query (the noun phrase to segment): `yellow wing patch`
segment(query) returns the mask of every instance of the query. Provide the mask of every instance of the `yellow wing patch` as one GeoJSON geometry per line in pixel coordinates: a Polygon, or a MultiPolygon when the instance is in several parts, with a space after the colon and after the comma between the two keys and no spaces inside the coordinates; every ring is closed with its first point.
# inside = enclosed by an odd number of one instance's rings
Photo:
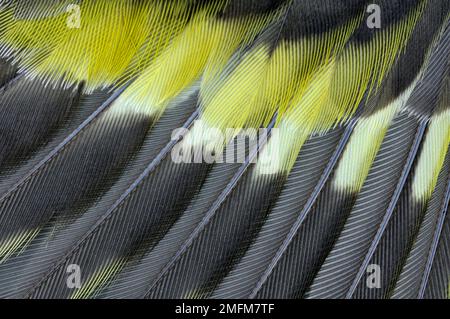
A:
{"type": "Polygon", "coordinates": [[[11,18],[15,10],[9,9],[2,13],[6,18],[5,32],[0,36],[0,42],[3,47],[3,55],[12,55],[26,73],[33,77],[39,77],[46,81],[56,82],[63,77],[68,85],[85,81],[88,92],[100,87],[109,87],[119,81],[135,57],[138,52],[141,56],[136,68],[145,63],[142,59],[149,59],[156,55],[186,23],[189,11],[189,2],[183,1],[175,1],[165,2],[159,1],[137,2],[125,0],[112,1],[96,0],[85,0],[80,5],[80,28],[68,26],[68,14],[64,13],[50,18],[20,20],[11,18]],[[145,47],[151,50],[151,54],[146,51],[145,47]]]}
{"type": "Polygon", "coordinates": [[[431,196],[436,186],[441,169],[444,163],[445,157],[449,149],[450,139],[450,111],[446,111],[441,114],[432,118],[427,133],[415,172],[412,187],[412,193],[415,199],[419,201],[427,201],[431,196]]]}
{"type": "Polygon", "coordinates": [[[386,134],[395,116],[404,108],[420,77],[419,75],[404,93],[389,105],[383,109],[370,116],[359,121],[340,161],[335,174],[334,181],[334,186],[338,189],[345,191],[356,193],[361,190],[372,166],[374,160],[379,151],[386,134]]]}
{"type": "MultiPolygon", "coordinates": [[[[232,19],[224,20],[216,18],[213,14],[221,7],[212,6],[197,14],[187,26],[155,60],[133,83],[121,96],[117,102],[130,105],[148,107],[155,117],[159,117],[167,107],[168,102],[197,80],[202,77],[202,86],[207,86],[210,81],[218,75],[232,55],[240,46],[244,45],[249,41],[270,21],[274,14],[258,16],[250,16],[243,19],[232,19]]],[[[253,72],[248,72],[248,76],[257,77],[253,72]]],[[[241,96],[233,95],[234,100],[241,96]]],[[[239,86],[243,83],[233,82],[239,86]]]]}
{"type": "Polygon", "coordinates": [[[280,42],[272,53],[269,46],[261,43],[245,56],[235,70],[221,78],[211,91],[202,92],[202,118],[208,125],[222,130],[229,128],[256,127],[267,124],[276,112],[278,112],[277,126],[280,130],[281,141],[280,154],[276,163],[261,170],[262,173],[289,171],[294,162],[299,150],[309,135],[325,132],[353,116],[366,94],[369,96],[377,90],[406,45],[423,10],[423,5],[420,5],[401,21],[381,31],[371,40],[363,44],[348,40],[361,22],[361,17],[355,19],[337,29],[321,35],[316,35],[294,42],[280,42]]]}
{"type": "Polygon", "coordinates": [[[382,110],[367,118],[362,119],[357,125],[335,173],[334,186],[340,190],[356,193],[360,191],[369,173],[370,169],[384,139],[386,133],[399,108],[397,103],[389,106],[382,110]]]}

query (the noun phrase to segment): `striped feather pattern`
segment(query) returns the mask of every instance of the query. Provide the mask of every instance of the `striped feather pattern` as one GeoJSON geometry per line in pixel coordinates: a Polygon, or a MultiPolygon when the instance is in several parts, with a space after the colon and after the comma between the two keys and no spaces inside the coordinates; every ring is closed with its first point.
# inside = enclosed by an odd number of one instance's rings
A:
{"type": "Polygon", "coordinates": [[[446,0],[257,0],[37,1],[14,0],[0,5],[0,297],[7,298],[360,298],[448,298],[450,283],[449,165],[450,147],[450,2],[446,0]],[[378,265],[381,271],[381,288],[371,289],[367,284],[369,266],[378,265]],[[81,269],[81,287],[74,289],[67,285],[69,267],[75,264],[81,269]],[[370,28],[373,4],[381,8],[381,28],[370,28]]]}

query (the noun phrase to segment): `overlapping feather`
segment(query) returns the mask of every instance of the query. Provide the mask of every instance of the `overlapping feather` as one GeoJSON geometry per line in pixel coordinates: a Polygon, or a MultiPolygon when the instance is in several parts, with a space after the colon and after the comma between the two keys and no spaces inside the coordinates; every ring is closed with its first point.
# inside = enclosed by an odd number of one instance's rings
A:
{"type": "Polygon", "coordinates": [[[400,297],[413,278],[422,278],[416,297],[436,295],[437,280],[446,277],[446,224],[448,192],[445,166],[450,138],[447,85],[427,87],[444,74],[435,69],[448,67],[447,27],[450,7],[446,0],[374,0],[384,11],[383,27],[373,30],[366,25],[368,1],[359,0],[310,2],[302,0],[244,1],[237,0],[105,1],[84,0],[74,3],[76,12],[68,10],[67,3],[28,5],[19,0],[0,7],[0,54],[4,60],[0,63],[1,111],[5,112],[19,101],[18,94],[28,90],[16,114],[0,117],[8,124],[22,117],[38,95],[42,101],[20,131],[10,130],[16,141],[7,145],[8,170],[0,172],[0,259],[0,295],[11,297],[185,297],[343,297],[368,296],[361,285],[364,272],[371,260],[393,253],[385,246],[399,239],[402,256],[395,256],[389,275],[400,283],[382,291],[400,297]],[[176,147],[201,151],[211,146],[220,155],[237,135],[211,140],[207,130],[240,129],[270,127],[270,139],[248,155],[245,163],[174,163],[169,153],[176,147]],[[417,210],[419,230],[404,230],[409,236],[397,238],[394,231],[405,203],[417,210]],[[191,128],[184,140],[167,141],[167,130],[159,134],[161,120],[191,128]],[[84,274],[82,289],[73,291],[66,286],[67,265],[79,264],[84,274]],[[38,120],[56,108],[61,112],[49,125],[38,120]],[[30,126],[34,142],[28,145],[20,135],[30,126]],[[78,107],[95,109],[71,121],[78,107]],[[252,162],[259,156],[271,159],[270,165],[252,162]],[[65,100],[82,93],[72,106],[65,100]],[[419,263],[424,267],[422,272],[410,271],[419,263]],[[79,18],[79,28],[67,19],[79,18]],[[21,77],[10,82],[17,69],[21,77]],[[114,91],[109,100],[104,90],[114,91]]]}

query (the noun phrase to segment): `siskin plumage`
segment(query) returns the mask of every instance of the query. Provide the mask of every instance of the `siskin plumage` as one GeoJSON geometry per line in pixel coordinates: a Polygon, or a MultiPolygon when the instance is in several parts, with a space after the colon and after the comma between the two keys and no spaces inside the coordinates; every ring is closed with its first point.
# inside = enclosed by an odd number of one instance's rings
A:
{"type": "Polygon", "coordinates": [[[131,0],[27,1],[0,1],[0,297],[44,298],[447,298],[450,294],[449,216],[450,184],[450,6],[449,0],[131,0]],[[366,283],[367,269],[376,264],[383,273],[379,289],[370,289],[366,283]],[[81,288],[67,286],[67,269],[76,264],[82,272],[81,288]],[[223,159],[236,153],[242,161],[223,159]]]}

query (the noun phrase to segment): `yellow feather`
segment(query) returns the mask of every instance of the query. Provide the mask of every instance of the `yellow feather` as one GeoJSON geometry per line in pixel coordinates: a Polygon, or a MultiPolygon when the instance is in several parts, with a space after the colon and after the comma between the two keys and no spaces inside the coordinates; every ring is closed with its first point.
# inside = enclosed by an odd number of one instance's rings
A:
{"type": "Polygon", "coordinates": [[[441,114],[432,118],[429,126],[428,131],[419,159],[415,172],[412,187],[412,193],[415,199],[421,201],[427,201],[431,196],[436,186],[441,169],[444,163],[445,157],[449,149],[450,139],[450,111],[446,111],[441,114]]]}
{"type": "MultiPolygon", "coordinates": [[[[213,15],[223,6],[215,5],[209,7],[197,14],[180,35],[175,38],[169,46],[134,82],[122,95],[117,102],[130,105],[141,105],[149,108],[155,117],[159,117],[167,106],[168,102],[202,76],[202,87],[207,87],[212,80],[217,76],[235,51],[254,37],[270,20],[271,15],[267,16],[253,16],[242,18],[220,20],[213,15]]],[[[233,84],[240,85],[245,84],[245,79],[239,79],[233,84]]],[[[239,95],[234,95],[232,99],[238,99],[239,95]]],[[[247,75],[253,76],[249,71],[247,75]]]]}
{"type": "Polygon", "coordinates": [[[421,76],[418,76],[403,94],[383,109],[370,116],[359,121],[340,161],[335,174],[334,181],[334,186],[338,189],[355,193],[361,190],[372,166],[374,160],[379,151],[386,134],[395,116],[404,108],[421,76]]]}
{"type": "Polygon", "coordinates": [[[289,110],[282,118],[279,124],[274,130],[273,135],[268,144],[264,149],[259,160],[257,170],[259,174],[270,174],[283,173],[287,174],[293,166],[304,143],[313,131],[313,124],[319,115],[321,110],[322,103],[327,96],[331,78],[332,64],[323,67],[315,73],[314,77],[304,91],[304,94],[297,96],[297,100],[294,100],[295,106],[289,110]]]}
{"type": "Polygon", "coordinates": [[[395,104],[387,107],[371,116],[360,121],[354,131],[336,171],[334,181],[334,185],[337,189],[353,193],[357,193],[361,190],[372,166],[374,160],[384,139],[386,133],[394,117],[399,109],[399,105],[395,104]]]}
{"type": "Polygon", "coordinates": [[[317,121],[315,130],[323,131],[346,121],[354,115],[358,107],[363,100],[364,96],[367,92],[367,99],[380,88],[381,84],[399,56],[403,51],[414,29],[415,24],[421,15],[425,5],[424,1],[404,19],[389,27],[385,30],[381,30],[373,39],[363,44],[351,42],[337,59],[334,65],[333,77],[329,95],[324,103],[328,106],[323,109],[317,121]]]}
{"type": "MultiPolygon", "coordinates": [[[[26,20],[14,20],[0,38],[3,48],[3,55],[13,55],[15,60],[19,62],[22,68],[31,76],[54,82],[63,77],[68,85],[84,81],[88,92],[100,87],[107,87],[112,85],[122,78],[127,70],[130,75],[136,74],[136,70],[128,70],[133,61],[138,69],[147,62],[142,59],[150,59],[166,46],[175,33],[179,32],[183,25],[187,20],[189,9],[189,2],[179,0],[166,3],[159,1],[137,2],[125,0],[112,1],[100,0],[85,0],[80,5],[80,28],[72,28],[67,24],[68,14],[62,14],[49,18],[26,20]],[[140,56],[137,63],[135,57],[138,52],[140,56]]],[[[14,10],[10,8],[5,14],[12,15],[14,10]]]]}

